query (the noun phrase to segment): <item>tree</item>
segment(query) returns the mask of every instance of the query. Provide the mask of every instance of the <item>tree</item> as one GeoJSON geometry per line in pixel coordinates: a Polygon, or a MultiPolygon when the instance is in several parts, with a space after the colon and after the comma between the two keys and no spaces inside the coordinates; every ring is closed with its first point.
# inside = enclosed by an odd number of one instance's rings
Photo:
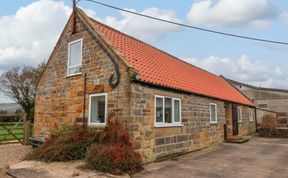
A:
{"type": "Polygon", "coordinates": [[[34,67],[26,67],[28,66],[20,67],[15,67],[1,74],[0,79],[0,90],[12,100],[19,104],[27,115],[27,119],[33,120],[34,116],[35,95],[36,93],[36,85],[41,74],[45,66],[45,62],[41,62],[38,66],[34,67]]]}

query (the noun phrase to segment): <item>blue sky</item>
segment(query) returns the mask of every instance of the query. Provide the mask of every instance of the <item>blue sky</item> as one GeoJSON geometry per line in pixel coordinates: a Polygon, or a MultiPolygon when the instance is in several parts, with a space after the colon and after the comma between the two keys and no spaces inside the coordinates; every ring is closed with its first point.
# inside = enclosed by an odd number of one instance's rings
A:
{"type": "MultiPolygon", "coordinates": [[[[219,75],[221,74],[232,79],[264,87],[288,88],[288,63],[287,59],[288,53],[288,46],[278,45],[232,38],[165,24],[125,14],[82,0],[79,4],[89,15],[103,22],[172,54],[189,62],[219,75]]],[[[183,0],[179,1],[171,0],[107,0],[103,2],[120,7],[130,9],[153,16],[215,30],[255,37],[288,42],[288,2],[284,0],[273,1],[265,0],[183,0]]],[[[55,44],[70,14],[71,1],[42,0],[38,1],[26,0],[6,0],[0,7],[0,36],[2,40],[0,44],[0,73],[14,66],[25,65],[34,65],[47,58],[55,44]]],[[[0,102],[6,102],[10,100],[0,95],[0,102]]]]}

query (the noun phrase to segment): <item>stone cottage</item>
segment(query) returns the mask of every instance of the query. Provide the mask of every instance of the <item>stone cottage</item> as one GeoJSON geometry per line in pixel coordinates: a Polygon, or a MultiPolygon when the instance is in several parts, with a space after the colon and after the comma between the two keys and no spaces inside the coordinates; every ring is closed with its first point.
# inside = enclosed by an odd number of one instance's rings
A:
{"type": "Polygon", "coordinates": [[[181,152],[187,152],[203,148],[223,142],[225,138],[234,139],[255,132],[255,121],[254,104],[237,90],[222,78],[183,61],[165,52],[103,24],[89,17],[81,9],[76,9],[67,23],[51,55],[44,71],[37,85],[34,131],[34,137],[48,137],[51,130],[64,124],[76,122],[83,119],[90,127],[104,127],[108,119],[118,117],[124,127],[130,134],[136,148],[142,156],[144,162],[149,162],[168,155],[181,152]]]}

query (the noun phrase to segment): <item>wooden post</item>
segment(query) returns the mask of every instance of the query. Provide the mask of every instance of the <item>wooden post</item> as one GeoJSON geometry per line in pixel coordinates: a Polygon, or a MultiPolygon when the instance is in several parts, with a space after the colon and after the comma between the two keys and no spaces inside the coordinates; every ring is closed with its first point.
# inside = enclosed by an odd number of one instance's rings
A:
{"type": "Polygon", "coordinates": [[[31,132],[31,122],[30,120],[26,120],[26,116],[25,114],[24,119],[23,124],[24,122],[23,131],[23,139],[22,144],[24,145],[28,145],[30,144],[29,141],[30,136],[31,132]]]}

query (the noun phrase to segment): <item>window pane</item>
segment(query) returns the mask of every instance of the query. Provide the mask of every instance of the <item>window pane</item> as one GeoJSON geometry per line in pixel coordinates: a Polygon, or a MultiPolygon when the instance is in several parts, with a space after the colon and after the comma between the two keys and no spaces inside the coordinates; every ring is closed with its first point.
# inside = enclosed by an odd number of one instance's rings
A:
{"type": "Polygon", "coordinates": [[[106,108],[105,104],[106,100],[105,102],[105,97],[104,95],[102,96],[95,96],[91,98],[91,115],[90,122],[93,123],[105,123],[105,106],[106,108]]]}
{"type": "Polygon", "coordinates": [[[249,114],[250,121],[253,121],[253,109],[251,108],[248,110],[250,111],[249,114]]]}
{"type": "Polygon", "coordinates": [[[81,65],[81,41],[71,44],[70,45],[70,53],[69,56],[70,54],[69,58],[70,56],[69,63],[69,67],[77,65],[81,65]]]}
{"type": "Polygon", "coordinates": [[[180,101],[178,100],[174,100],[174,121],[176,122],[180,122],[180,101]]]}
{"type": "Polygon", "coordinates": [[[212,122],[216,122],[216,106],[214,105],[210,105],[210,108],[211,112],[210,110],[211,115],[210,118],[212,122]]]}
{"type": "Polygon", "coordinates": [[[165,123],[172,123],[172,99],[170,98],[165,98],[165,123]]]}
{"type": "Polygon", "coordinates": [[[69,75],[74,74],[80,73],[82,69],[82,67],[80,66],[76,67],[69,68],[69,75]]]}
{"type": "Polygon", "coordinates": [[[237,112],[238,110],[238,121],[242,122],[240,121],[242,121],[242,117],[241,108],[238,108],[237,112]]]}
{"type": "Polygon", "coordinates": [[[163,98],[156,98],[156,122],[161,122],[162,124],[163,120],[163,98]]]}

